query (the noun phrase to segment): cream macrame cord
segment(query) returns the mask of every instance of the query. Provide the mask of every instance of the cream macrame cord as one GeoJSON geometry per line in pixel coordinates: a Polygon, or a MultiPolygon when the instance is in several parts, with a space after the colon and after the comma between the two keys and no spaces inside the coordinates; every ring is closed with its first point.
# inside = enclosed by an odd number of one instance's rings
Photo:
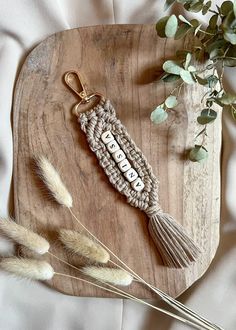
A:
{"type": "Polygon", "coordinates": [[[174,220],[170,215],[163,212],[158,202],[158,189],[159,183],[144,155],[131,138],[124,126],[116,116],[116,112],[110,101],[102,98],[99,104],[92,109],[80,114],[79,115],[79,121],[82,129],[86,135],[90,148],[96,155],[110,182],[119,192],[127,197],[128,203],[140,209],[146,213],[149,218],[149,224],[148,226],[150,234],[162,258],[163,262],[166,266],[179,268],[187,266],[198,257],[200,251],[191,238],[189,238],[185,232],[183,227],[174,220]],[[126,179],[109,151],[101,138],[102,134],[107,131],[111,132],[120,147],[144,184],[143,191],[136,191],[126,179]]]}

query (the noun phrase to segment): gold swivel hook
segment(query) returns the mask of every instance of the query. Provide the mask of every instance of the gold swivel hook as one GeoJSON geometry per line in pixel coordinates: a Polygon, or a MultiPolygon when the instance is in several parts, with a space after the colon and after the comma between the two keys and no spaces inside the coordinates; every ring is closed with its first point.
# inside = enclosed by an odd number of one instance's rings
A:
{"type": "Polygon", "coordinates": [[[79,103],[76,104],[73,110],[73,113],[78,116],[79,114],[78,107],[82,104],[88,103],[91,99],[95,97],[99,97],[101,100],[103,97],[103,95],[99,93],[91,93],[89,94],[86,90],[82,81],[81,75],[76,71],[71,70],[71,71],[66,72],[64,76],[64,80],[67,86],[81,99],[79,103]]]}

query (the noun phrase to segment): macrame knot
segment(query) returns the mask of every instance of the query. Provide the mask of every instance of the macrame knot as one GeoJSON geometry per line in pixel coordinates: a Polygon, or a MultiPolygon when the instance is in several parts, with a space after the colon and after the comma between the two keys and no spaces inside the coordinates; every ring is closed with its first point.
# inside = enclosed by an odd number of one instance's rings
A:
{"type": "Polygon", "coordinates": [[[158,214],[164,213],[163,212],[160,206],[157,204],[158,205],[153,205],[148,207],[145,211],[145,212],[148,216],[150,218],[158,214]]]}

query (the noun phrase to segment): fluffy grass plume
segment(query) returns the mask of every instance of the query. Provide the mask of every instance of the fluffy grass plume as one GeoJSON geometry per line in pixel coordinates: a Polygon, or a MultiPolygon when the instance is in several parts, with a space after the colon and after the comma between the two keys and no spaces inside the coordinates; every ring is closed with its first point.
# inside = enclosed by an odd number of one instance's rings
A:
{"type": "Polygon", "coordinates": [[[21,277],[37,280],[50,280],[54,275],[54,271],[50,264],[45,261],[41,261],[33,259],[10,258],[3,258],[0,262],[0,266],[3,270],[21,277]]]}
{"type": "Polygon", "coordinates": [[[87,258],[94,262],[105,263],[109,261],[110,257],[109,253],[100,245],[96,243],[92,240],[86,236],[75,231],[63,229],[62,228],[59,232],[59,238],[62,243],[68,248],[75,253],[87,258]]]}
{"type": "Polygon", "coordinates": [[[62,181],[60,176],[56,170],[50,162],[43,156],[40,156],[35,158],[35,160],[39,170],[39,174],[42,179],[52,195],[57,202],[63,206],[67,206],[65,207],[71,208],[73,203],[72,197],[68,191],[66,187],[62,181]]]}
{"type": "Polygon", "coordinates": [[[127,286],[131,284],[133,279],[131,275],[125,271],[120,269],[115,268],[101,267],[92,266],[82,267],[82,272],[87,275],[95,279],[100,281],[105,282],[116,285],[127,286]]]}
{"type": "Polygon", "coordinates": [[[1,217],[0,222],[0,231],[13,240],[17,243],[24,246],[33,251],[39,254],[44,254],[48,251],[50,246],[47,240],[30,230],[22,226],[17,224],[13,221],[9,219],[2,219],[1,217]]]}

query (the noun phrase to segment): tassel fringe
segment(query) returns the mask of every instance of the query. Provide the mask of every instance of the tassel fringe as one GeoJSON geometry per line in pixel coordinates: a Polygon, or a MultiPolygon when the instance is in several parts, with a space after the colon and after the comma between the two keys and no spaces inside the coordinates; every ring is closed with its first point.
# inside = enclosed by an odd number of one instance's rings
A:
{"type": "Polygon", "coordinates": [[[149,225],[149,231],[152,238],[154,242],[157,247],[163,261],[164,265],[174,268],[181,268],[189,266],[191,262],[195,261],[198,257],[201,251],[195,244],[191,238],[185,233],[184,229],[181,225],[177,223],[173,217],[166,213],[158,212],[148,217],[150,218],[149,225]]]}

